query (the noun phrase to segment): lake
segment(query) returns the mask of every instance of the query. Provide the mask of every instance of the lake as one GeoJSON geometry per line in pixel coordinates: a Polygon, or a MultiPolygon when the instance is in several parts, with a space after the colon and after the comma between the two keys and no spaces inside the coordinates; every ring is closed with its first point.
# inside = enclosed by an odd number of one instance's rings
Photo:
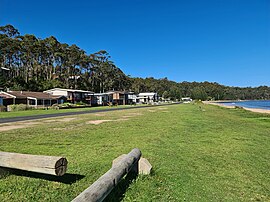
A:
{"type": "Polygon", "coordinates": [[[219,102],[221,103],[228,106],[237,106],[249,108],[253,108],[266,109],[270,110],[270,100],[252,100],[248,101],[242,101],[226,102],[219,102]]]}

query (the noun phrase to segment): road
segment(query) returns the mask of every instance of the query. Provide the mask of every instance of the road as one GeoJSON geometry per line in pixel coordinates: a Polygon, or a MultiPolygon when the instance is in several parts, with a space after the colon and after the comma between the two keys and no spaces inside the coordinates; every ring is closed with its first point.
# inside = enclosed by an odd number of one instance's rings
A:
{"type": "Polygon", "coordinates": [[[101,112],[118,111],[134,109],[145,108],[156,107],[172,105],[179,104],[181,103],[174,103],[170,104],[166,104],[145,106],[137,106],[125,108],[115,108],[95,110],[82,111],[74,112],[68,112],[53,114],[46,114],[38,115],[24,116],[5,118],[0,118],[0,124],[7,123],[9,123],[21,121],[36,120],[41,119],[58,117],[75,115],[88,114],[98,113],[101,112]]]}

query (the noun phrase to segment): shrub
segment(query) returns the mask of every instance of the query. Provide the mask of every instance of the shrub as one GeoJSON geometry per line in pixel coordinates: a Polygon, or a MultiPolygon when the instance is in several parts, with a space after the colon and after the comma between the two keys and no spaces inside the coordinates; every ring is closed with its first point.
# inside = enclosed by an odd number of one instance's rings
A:
{"type": "Polygon", "coordinates": [[[76,105],[81,106],[85,106],[87,104],[81,101],[79,102],[77,102],[76,105]]]}
{"type": "Polygon", "coordinates": [[[35,107],[29,106],[25,104],[16,104],[14,105],[10,105],[10,111],[20,111],[31,110],[35,109],[35,107]]]}
{"type": "Polygon", "coordinates": [[[53,104],[51,107],[51,109],[59,110],[59,104],[53,104]]]}
{"type": "Polygon", "coordinates": [[[243,107],[239,106],[235,106],[235,109],[245,109],[243,107]]]}
{"type": "Polygon", "coordinates": [[[7,111],[7,107],[1,105],[0,108],[0,112],[3,112],[7,111]]]}

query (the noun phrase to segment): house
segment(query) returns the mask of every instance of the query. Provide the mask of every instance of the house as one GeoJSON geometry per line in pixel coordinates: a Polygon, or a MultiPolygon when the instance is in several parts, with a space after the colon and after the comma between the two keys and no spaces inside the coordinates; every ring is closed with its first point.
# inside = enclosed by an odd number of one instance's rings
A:
{"type": "Polygon", "coordinates": [[[53,96],[49,94],[41,92],[20,91],[11,91],[5,92],[1,91],[0,94],[1,99],[2,97],[2,103],[5,107],[6,106],[14,104],[24,104],[37,107],[38,106],[50,106],[53,104],[58,102],[58,98],[59,99],[62,97],[54,96],[53,96]]]}
{"type": "Polygon", "coordinates": [[[109,103],[114,104],[121,105],[125,105],[135,103],[136,101],[137,96],[133,93],[135,92],[116,91],[107,91],[109,92],[101,93],[94,93],[94,103],[97,105],[108,105],[109,103]]]}
{"type": "Polygon", "coordinates": [[[181,98],[181,101],[184,103],[188,103],[192,102],[192,99],[189,97],[183,97],[185,98],[181,98]]]}
{"type": "Polygon", "coordinates": [[[107,102],[110,102],[114,104],[123,105],[129,104],[128,97],[128,93],[123,91],[109,91],[105,93],[107,96],[107,102]]]}
{"type": "Polygon", "coordinates": [[[16,97],[5,92],[1,91],[0,92],[0,106],[5,106],[10,105],[14,103],[15,103],[15,99],[16,97]]]}
{"type": "Polygon", "coordinates": [[[128,102],[131,104],[140,102],[139,101],[138,96],[133,92],[128,92],[128,102]]]}
{"type": "Polygon", "coordinates": [[[72,89],[54,88],[55,89],[50,89],[43,92],[54,96],[62,96],[66,97],[66,101],[73,103],[82,102],[86,103],[91,105],[94,101],[94,92],[90,91],[80,90],[72,89]]]}
{"type": "Polygon", "coordinates": [[[138,98],[140,103],[152,103],[158,101],[158,97],[157,93],[153,92],[147,92],[143,93],[140,93],[138,94],[138,98]]]}
{"type": "Polygon", "coordinates": [[[108,95],[104,93],[94,93],[94,98],[92,102],[93,105],[107,105],[108,99],[108,95]]]}

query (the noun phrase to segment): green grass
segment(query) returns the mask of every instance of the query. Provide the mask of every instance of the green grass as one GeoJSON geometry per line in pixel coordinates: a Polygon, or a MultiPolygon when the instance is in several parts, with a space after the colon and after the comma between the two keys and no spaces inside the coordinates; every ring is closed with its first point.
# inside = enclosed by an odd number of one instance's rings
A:
{"type": "Polygon", "coordinates": [[[65,155],[69,162],[68,173],[86,176],[71,184],[52,181],[42,178],[36,178],[11,174],[0,179],[0,201],[70,201],[108,170],[111,166],[112,160],[123,153],[128,153],[132,148],[137,147],[141,149],[143,156],[149,160],[153,167],[153,173],[149,176],[140,176],[132,182],[122,197],[124,201],[270,201],[270,116],[250,112],[239,109],[227,109],[214,106],[202,105],[202,110],[196,105],[182,105],[165,106],[168,109],[148,108],[124,111],[106,112],[104,117],[97,117],[92,114],[76,116],[76,120],[64,123],[46,123],[30,128],[0,132],[0,150],[5,151],[49,155],[65,155]],[[130,118],[126,121],[108,122],[98,125],[85,124],[88,120],[103,119],[117,119],[132,112],[141,113],[142,115],[130,118]],[[157,110],[154,112],[148,110],[157,110]]]}
{"type": "Polygon", "coordinates": [[[68,112],[86,111],[92,110],[96,110],[114,108],[121,108],[132,107],[134,106],[126,105],[118,105],[120,106],[115,106],[111,107],[107,106],[91,107],[83,108],[77,108],[71,109],[73,108],[67,109],[59,109],[61,110],[51,109],[47,110],[43,109],[32,110],[20,111],[4,112],[0,112],[0,118],[8,118],[22,116],[43,115],[41,114],[54,114],[68,112]]]}

